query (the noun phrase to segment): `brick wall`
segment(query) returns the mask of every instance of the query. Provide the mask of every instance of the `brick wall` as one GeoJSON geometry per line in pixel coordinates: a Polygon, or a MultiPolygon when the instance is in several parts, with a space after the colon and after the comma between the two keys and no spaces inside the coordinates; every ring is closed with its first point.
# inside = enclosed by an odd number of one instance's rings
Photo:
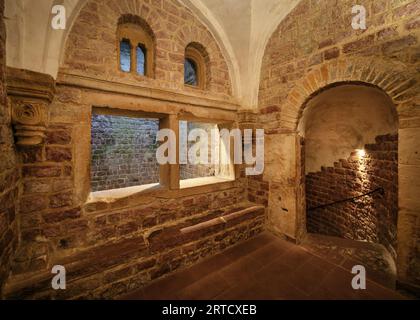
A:
{"type": "MultiPolygon", "coordinates": [[[[159,120],[150,120],[117,116],[99,115],[93,114],[92,119],[92,142],[91,183],[92,191],[98,191],[122,188],[159,182],[159,166],[156,160],[156,136],[159,129],[159,120]]],[[[189,163],[180,165],[180,180],[215,176],[216,169],[214,165],[194,164],[189,163]]],[[[190,131],[194,129],[203,129],[209,134],[209,162],[211,158],[210,134],[215,125],[209,124],[188,122],[181,134],[181,144],[186,140],[190,131]]],[[[188,142],[187,149],[192,146],[194,142],[188,142]]]]}
{"type": "MultiPolygon", "coordinates": [[[[38,270],[40,278],[33,284],[28,277],[28,283],[10,287],[6,297],[11,298],[112,298],[142,286],[155,279],[188,266],[202,259],[215,254],[238,242],[250,238],[264,229],[264,209],[248,214],[226,224],[211,227],[191,234],[183,235],[179,233],[181,228],[197,224],[239,210],[244,202],[246,193],[241,183],[236,186],[226,189],[193,196],[186,196],[175,199],[160,199],[155,196],[153,201],[144,205],[137,205],[128,204],[124,201],[116,203],[97,202],[74,208],[67,206],[57,210],[41,210],[41,222],[35,226],[41,231],[40,235],[29,238],[27,228],[25,231],[26,248],[30,248],[42,257],[46,253],[39,249],[38,236],[55,248],[56,255],[49,254],[49,265],[60,264],[69,266],[67,274],[67,291],[55,291],[50,288],[51,277],[48,268],[40,263],[28,265],[27,256],[18,257],[14,270],[16,275],[28,271],[33,272],[38,270]]],[[[137,197],[134,201],[138,202],[141,197],[137,197]]]]}
{"type": "Polygon", "coordinates": [[[268,199],[269,183],[265,181],[263,181],[262,176],[249,176],[247,180],[248,182],[248,189],[247,187],[249,201],[264,205],[268,205],[268,199]]]}
{"type": "Polygon", "coordinates": [[[158,145],[156,139],[159,128],[159,119],[144,119],[94,114],[92,117],[92,143],[91,181],[92,191],[98,191],[122,188],[159,182],[159,165],[156,159],[156,152],[158,145]]]}
{"type": "Polygon", "coordinates": [[[351,26],[352,19],[351,8],[355,4],[351,1],[340,1],[332,0],[318,1],[302,0],[280,24],[271,37],[267,45],[262,65],[259,96],[260,120],[268,130],[278,128],[279,115],[281,108],[294,84],[316,66],[338,58],[352,57],[356,56],[365,57],[376,57],[401,62],[414,69],[418,61],[418,50],[419,42],[417,30],[419,29],[418,16],[420,11],[419,2],[415,0],[400,0],[396,1],[386,0],[364,0],[357,3],[366,7],[367,11],[367,30],[353,30],[351,26]]]}
{"type": "Polygon", "coordinates": [[[3,285],[9,273],[12,256],[17,244],[17,225],[15,212],[16,210],[16,201],[18,190],[19,175],[16,166],[15,152],[13,145],[13,137],[10,122],[10,110],[7,104],[7,100],[5,80],[5,48],[6,32],[3,18],[4,6],[4,0],[0,0],[0,151],[1,155],[0,168],[0,296],[1,296],[3,285]]]}
{"type": "MultiPolygon", "coordinates": [[[[153,190],[131,196],[110,198],[93,201],[89,196],[89,170],[91,155],[88,151],[91,133],[92,105],[104,105],[133,110],[137,105],[150,107],[153,102],[131,95],[81,88],[58,83],[53,101],[49,106],[50,119],[45,143],[35,148],[22,149],[22,192],[20,202],[21,245],[17,251],[6,291],[7,297],[24,298],[99,298],[112,298],[119,294],[138,288],[153,280],[217,253],[239,241],[250,238],[264,229],[264,208],[233,219],[204,229],[189,235],[180,234],[181,229],[211,220],[253,205],[247,201],[246,180],[242,177],[236,181],[220,185],[193,188],[184,194],[182,190],[153,190]],[[70,266],[67,274],[68,290],[62,292],[50,291],[51,267],[56,264],[70,266]],[[32,275],[39,277],[36,283],[31,282],[32,275]],[[93,101],[103,95],[107,95],[105,100],[93,101]]],[[[200,43],[206,48],[211,66],[207,96],[218,97],[230,102],[230,82],[226,64],[210,32],[184,7],[175,1],[109,1],[89,0],[82,10],[70,33],[66,46],[66,54],[61,71],[101,79],[162,89],[162,95],[170,100],[153,101],[154,111],[176,114],[186,105],[178,105],[171,100],[172,92],[166,94],[165,89],[184,91],[192,90],[197,97],[199,90],[183,88],[183,59],[185,47],[192,41],[200,43]],[[140,77],[119,72],[115,37],[117,18],[133,9],[149,24],[154,33],[156,42],[155,78],[140,77]]],[[[209,110],[197,105],[198,115],[209,110]]],[[[98,141],[104,140],[104,134],[100,132],[98,141]]]]}
{"type": "Polygon", "coordinates": [[[366,155],[362,158],[355,153],[347,159],[342,159],[336,162],[334,167],[323,167],[321,172],[306,174],[307,228],[308,232],[359,240],[380,243],[384,245],[395,258],[396,252],[398,205],[398,135],[393,135],[377,136],[375,144],[365,145],[366,155]],[[319,206],[350,198],[367,193],[378,188],[384,188],[384,194],[377,193],[352,201],[348,201],[331,206],[313,210],[309,209],[319,206]]]}
{"type": "MultiPolygon", "coordinates": [[[[211,130],[215,128],[215,125],[203,123],[186,122],[180,122],[180,143],[181,149],[185,149],[185,141],[187,141],[187,157],[188,157],[188,151],[195,142],[188,142],[188,136],[191,130],[197,129],[201,129],[206,131],[208,136],[208,155],[209,163],[211,160],[211,130]]],[[[208,177],[215,176],[216,170],[215,165],[210,164],[193,164],[188,161],[188,164],[180,164],[180,179],[182,180],[198,178],[203,177],[208,177]]]]}
{"type": "MultiPolygon", "coordinates": [[[[264,211],[242,217],[237,221],[215,228],[209,228],[186,238],[179,238],[178,233],[181,228],[203,222],[230,212],[237,206],[247,205],[246,180],[241,178],[230,186],[217,186],[204,193],[197,192],[193,195],[183,195],[179,193],[164,196],[159,192],[118,199],[112,202],[102,201],[79,204],[76,197],[74,176],[76,155],[72,153],[76,145],[84,141],[78,139],[80,130],[71,120],[64,121],[61,112],[59,117],[53,117],[47,132],[46,144],[22,152],[23,191],[20,206],[22,244],[15,257],[10,284],[6,293],[8,298],[51,298],[58,294],[62,298],[84,297],[89,298],[111,298],[139,287],[159,277],[185,267],[221,251],[237,242],[248,238],[262,231],[264,227],[264,211]],[[56,264],[71,265],[86,262],[81,271],[68,271],[68,290],[61,292],[50,291],[51,266],[56,264]],[[110,246],[116,246],[104,261],[91,252],[106,252],[110,246]],[[30,283],[29,273],[39,275],[45,282],[30,283]],[[15,277],[28,279],[28,283],[14,282],[15,277]],[[125,241],[132,241],[128,249],[125,241]],[[86,263],[87,256],[92,258],[86,263]]],[[[69,99],[69,91],[60,88],[56,100],[69,99]]],[[[81,119],[88,121],[91,117],[81,119]]]]}
{"type": "MultiPolygon", "coordinates": [[[[400,201],[398,247],[398,273],[401,280],[418,286],[420,284],[418,243],[413,239],[417,239],[420,222],[419,203],[415,200],[413,183],[418,180],[418,162],[412,154],[413,141],[418,141],[420,123],[418,117],[419,89],[416,72],[420,66],[419,53],[419,21],[420,6],[418,0],[362,0],[357,3],[367,8],[367,30],[353,30],[351,26],[353,1],[342,1],[330,0],[320,1],[302,0],[279,25],[268,42],[263,59],[260,79],[259,98],[259,123],[266,131],[267,135],[279,136],[295,133],[303,109],[308,98],[322,88],[336,82],[351,81],[371,83],[383,89],[394,100],[399,117],[400,146],[405,151],[399,155],[407,161],[400,163],[399,174],[400,201]]],[[[284,190],[280,196],[294,203],[305,198],[296,196],[302,192],[295,186],[299,183],[299,177],[293,177],[282,183],[284,190]],[[294,192],[286,192],[290,186],[294,192]]],[[[281,178],[273,169],[265,178],[270,184],[270,198],[278,196],[271,188],[272,183],[281,178]]],[[[291,219],[290,228],[295,229],[296,223],[291,219]]],[[[279,229],[286,230],[283,224],[278,223],[279,229]]],[[[273,218],[268,224],[277,223],[273,218]]],[[[284,171],[282,177],[290,177],[284,171]]],[[[289,159],[294,159],[295,155],[291,154],[289,159]]]]}
{"type": "Polygon", "coordinates": [[[132,84],[148,85],[168,89],[187,91],[196,93],[201,90],[184,86],[184,56],[186,47],[193,42],[198,43],[204,47],[208,55],[206,95],[213,94],[219,96],[227,97],[231,95],[231,87],[229,73],[227,65],[216,42],[211,34],[188,9],[175,0],[156,0],[150,1],[128,0],[123,2],[116,0],[111,1],[89,0],[83,7],[69,34],[65,51],[65,62],[60,71],[87,75],[97,78],[132,84]],[[155,69],[154,78],[145,77],[119,71],[118,66],[116,30],[118,20],[122,15],[134,13],[141,17],[149,26],[153,33],[155,42],[155,69]],[[135,13],[131,8],[136,8],[135,13]]]}

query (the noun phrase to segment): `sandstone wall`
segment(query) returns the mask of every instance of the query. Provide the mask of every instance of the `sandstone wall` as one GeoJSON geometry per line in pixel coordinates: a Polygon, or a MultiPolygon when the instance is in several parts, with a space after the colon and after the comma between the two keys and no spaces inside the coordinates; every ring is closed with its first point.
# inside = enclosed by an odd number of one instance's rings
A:
{"type": "MultiPolygon", "coordinates": [[[[82,171],[89,171],[90,155],[90,128],[91,112],[89,106],[84,105],[82,97],[89,96],[92,91],[59,86],[55,99],[51,105],[51,117],[45,145],[22,151],[23,190],[20,207],[22,245],[16,256],[11,277],[6,291],[7,297],[25,298],[42,297],[50,298],[58,296],[65,298],[83,297],[90,298],[106,297],[111,298],[145,284],[159,277],[190,265],[199,260],[221,251],[237,242],[249,238],[264,229],[264,207],[231,221],[184,236],[179,232],[183,228],[193,226],[254,205],[247,200],[246,180],[242,174],[237,181],[183,190],[153,190],[143,193],[92,200],[78,197],[81,187],[77,175],[82,171]],[[62,264],[72,269],[75,264],[84,270],[70,271],[67,278],[70,290],[59,292],[50,291],[51,265],[62,264]],[[36,284],[31,282],[27,276],[30,272],[46,280],[36,284]],[[17,280],[22,278],[29,281],[22,283],[17,280]],[[102,262],[102,257],[106,252],[107,258],[102,262]]],[[[89,196],[89,190],[84,195],[89,196]]]]}
{"type": "Polygon", "coordinates": [[[187,45],[193,42],[201,44],[208,54],[207,77],[208,86],[206,92],[226,97],[231,95],[231,87],[228,68],[219,48],[212,35],[187,8],[183,6],[175,0],[155,0],[151,1],[135,0],[115,1],[89,0],[82,9],[77,20],[73,26],[68,38],[65,51],[64,63],[60,72],[88,75],[97,78],[120,82],[145,85],[155,87],[192,92],[201,92],[198,90],[184,86],[184,55],[187,45]],[[128,73],[120,72],[117,54],[117,45],[116,32],[118,20],[122,14],[136,14],[146,21],[154,34],[155,48],[155,78],[143,77],[128,73]]]}
{"type": "Polygon", "coordinates": [[[14,251],[17,246],[17,236],[16,201],[18,193],[18,188],[19,174],[16,168],[16,160],[13,137],[11,127],[10,109],[7,103],[5,71],[6,59],[5,49],[6,33],[3,17],[4,7],[4,0],[0,0],[0,5],[0,151],[1,155],[0,168],[0,297],[4,283],[9,273],[10,265],[14,251]]]}
{"type": "MultiPolygon", "coordinates": [[[[161,190],[151,194],[137,195],[110,203],[98,201],[80,206],[75,206],[65,201],[59,202],[49,202],[49,208],[22,213],[24,224],[22,235],[26,250],[22,256],[18,256],[14,269],[15,278],[25,277],[26,272],[37,272],[39,278],[35,282],[17,283],[11,282],[6,294],[10,298],[114,298],[118,295],[142,286],[155,279],[188,266],[204,258],[214,255],[239,241],[244,240],[262,231],[264,227],[264,209],[262,208],[224,223],[209,227],[186,234],[179,232],[183,228],[193,226],[240,210],[250,205],[246,202],[243,183],[239,182],[229,186],[213,186],[204,193],[197,190],[173,197],[163,194],[161,190]],[[49,268],[55,264],[61,264],[67,267],[67,291],[55,291],[50,289],[51,275],[49,268]]],[[[52,184],[52,171],[44,170],[44,177],[36,179],[45,184],[52,184]]],[[[40,198],[48,198],[48,191],[36,194],[40,198]]]]}
{"type": "Polygon", "coordinates": [[[230,99],[230,83],[226,64],[212,36],[188,10],[175,1],[108,1],[90,0],[83,8],[69,35],[64,60],[58,79],[54,98],[49,107],[49,123],[44,144],[22,150],[21,168],[23,185],[19,211],[22,243],[15,257],[12,272],[5,290],[6,297],[12,298],[113,298],[219,252],[239,241],[252,237],[264,229],[265,211],[262,206],[256,206],[247,199],[246,180],[242,174],[236,181],[179,190],[173,181],[174,168],[163,178],[166,183],[159,188],[133,194],[115,193],[97,198],[91,194],[91,141],[92,115],[98,108],[158,114],[166,125],[173,126],[180,120],[177,115],[182,114],[207,120],[211,123],[213,119],[236,122],[236,113],[230,99]],[[132,12],[133,8],[150,26],[154,33],[156,42],[155,79],[149,79],[119,72],[116,43],[116,28],[119,15],[132,12]],[[205,92],[183,87],[183,58],[186,45],[193,41],[201,43],[209,55],[211,71],[209,85],[205,92]],[[51,267],[58,263],[67,267],[67,291],[51,291],[51,267]],[[84,77],[115,81],[119,84],[99,81],[92,87],[82,81],[77,86],[66,83],[65,73],[77,74],[84,77]],[[186,95],[177,95],[167,89],[181,90],[186,95]],[[234,212],[242,214],[229,217],[234,212]],[[193,231],[181,232],[191,227],[193,231]],[[200,101],[200,94],[207,96],[200,101]]]}
{"type": "Polygon", "coordinates": [[[394,258],[396,258],[397,238],[398,203],[398,136],[394,135],[377,136],[375,144],[365,145],[366,155],[362,157],[355,153],[348,158],[337,161],[333,167],[323,167],[321,172],[306,174],[307,228],[308,232],[340,237],[357,240],[381,243],[387,248],[394,258]],[[343,200],[353,198],[370,192],[382,187],[385,193],[377,192],[351,201],[347,201],[324,207],[318,208],[317,207],[343,200]]]}
{"type": "Polygon", "coordinates": [[[266,150],[266,167],[263,179],[270,184],[269,197],[268,226],[272,231],[298,240],[305,234],[305,203],[304,178],[297,126],[307,101],[324,88],[338,83],[351,81],[369,83],[382,89],[390,96],[396,108],[399,119],[399,200],[400,210],[398,216],[398,272],[400,281],[420,285],[419,271],[418,238],[420,222],[420,201],[416,199],[420,189],[420,184],[415,182],[420,179],[420,145],[414,141],[420,141],[420,114],[419,110],[420,88],[418,84],[419,52],[419,25],[420,2],[416,0],[366,0],[358,2],[367,8],[367,30],[353,30],[351,24],[353,16],[350,10],[355,2],[330,0],[320,1],[302,0],[279,25],[267,45],[262,66],[259,95],[259,121],[266,130],[266,150]]]}
{"type": "Polygon", "coordinates": [[[267,45],[262,67],[259,98],[259,107],[263,115],[260,119],[269,128],[270,124],[275,125],[276,118],[274,114],[280,113],[282,104],[295,83],[314,67],[328,61],[352,56],[373,57],[398,61],[414,68],[418,63],[419,40],[418,35],[419,24],[418,19],[419,5],[418,1],[408,0],[383,0],[379,1],[365,0],[358,3],[365,6],[367,10],[367,30],[353,30],[351,26],[352,18],[351,9],[354,4],[350,1],[341,1],[329,0],[316,2],[307,0],[303,0],[280,24],[267,45]]]}

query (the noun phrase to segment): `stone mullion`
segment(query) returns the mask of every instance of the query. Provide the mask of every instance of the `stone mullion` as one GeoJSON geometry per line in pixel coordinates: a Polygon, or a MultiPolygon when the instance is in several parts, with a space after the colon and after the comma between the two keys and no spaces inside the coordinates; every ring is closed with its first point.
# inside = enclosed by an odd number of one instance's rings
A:
{"type": "Polygon", "coordinates": [[[172,114],[160,120],[160,129],[169,129],[175,132],[176,138],[176,164],[166,164],[160,166],[160,185],[171,190],[180,190],[180,181],[179,158],[179,148],[178,144],[179,130],[179,124],[178,115],[172,114]]]}

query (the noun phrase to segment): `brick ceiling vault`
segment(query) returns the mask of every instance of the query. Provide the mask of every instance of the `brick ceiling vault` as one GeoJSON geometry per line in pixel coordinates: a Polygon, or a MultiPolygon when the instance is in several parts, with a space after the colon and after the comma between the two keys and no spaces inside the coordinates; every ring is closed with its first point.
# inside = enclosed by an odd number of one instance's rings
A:
{"type": "MultiPolygon", "coordinates": [[[[232,82],[233,95],[245,109],[257,108],[260,74],[262,60],[266,46],[271,35],[282,20],[299,2],[299,0],[194,0],[177,0],[192,11],[214,36],[227,62],[232,82]]],[[[6,0],[6,7],[5,11],[7,32],[7,66],[30,70],[49,74],[56,78],[63,54],[67,36],[82,7],[89,0],[6,0]],[[56,4],[62,4],[66,7],[68,19],[68,26],[66,30],[60,31],[49,29],[51,7],[56,4]]]]}

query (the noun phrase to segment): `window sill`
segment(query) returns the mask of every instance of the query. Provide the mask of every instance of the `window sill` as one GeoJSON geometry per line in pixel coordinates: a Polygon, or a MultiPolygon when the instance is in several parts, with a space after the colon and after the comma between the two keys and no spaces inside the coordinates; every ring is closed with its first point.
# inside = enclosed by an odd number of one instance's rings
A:
{"type": "Polygon", "coordinates": [[[208,193],[231,189],[236,186],[236,180],[232,179],[216,177],[201,178],[184,180],[180,180],[180,189],[170,190],[157,183],[148,185],[130,187],[126,188],[94,192],[91,193],[85,205],[86,212],[91,213],[95,213],[108,210],[113,210],[142,205],[149,204],[157,199],[174,199],[208,193]]]}
{"type": "Polygon", "coordinates": [[[185,84],[184,82],[184,88],[189,89],[201,91],[205,92],[205,88],[203,86],[199,85],[195,85],[185,84]]]}
{"type": "Polygon", "coordinates": [[[234,179],[225,178],[217,177],[205,177],[201,178],[197,178],[184,180],[180,180],[180,188],[181,190],[191,188],[222,183],[230,182],[234,182],[236,180],[234,179]]]}
{"type": "Polygon", "coordinates": [[[91,193],[89,198],[88,203],[95,202],[112,202],[119,199],[126,198],[141,193],[146,193],[156,191],[162,189],[161,185],[158,183],[153,183],[155,184],[150,184],[117,189],[101,191],[93,192],[91,193]]]}

